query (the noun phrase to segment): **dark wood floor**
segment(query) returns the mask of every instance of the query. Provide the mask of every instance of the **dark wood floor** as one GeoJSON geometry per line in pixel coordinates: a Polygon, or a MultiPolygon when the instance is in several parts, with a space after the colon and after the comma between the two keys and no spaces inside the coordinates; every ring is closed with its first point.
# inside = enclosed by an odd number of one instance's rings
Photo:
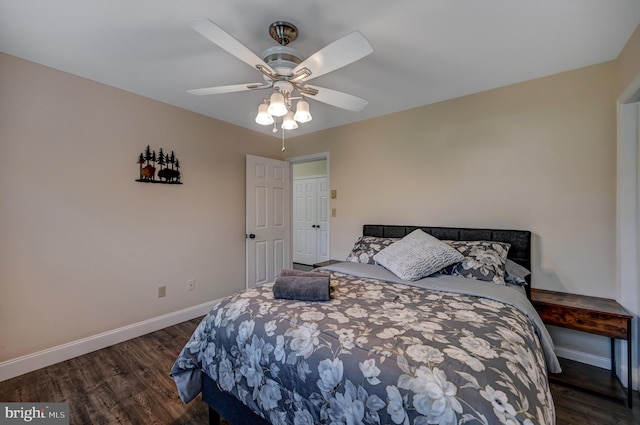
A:
{"type": "MultiPolygon", "coordinates": [[[[195,319],[126,342],[20,376],[0,383],[0,402],[70,402],[70,424],[130,424],[134,425],[151,424],[207,424],[207,406],[198,398],[186,406],[179,400],[174,383],[168,373],[175,359],[201,319],[195,319]]],[[[638,392],[634,393],[634,410],[627,409],[622,402],[599,397],[581,391],[552,384],[552,391],[556,406],[557,425],[640,425],[640,399],[638,392]]]]}

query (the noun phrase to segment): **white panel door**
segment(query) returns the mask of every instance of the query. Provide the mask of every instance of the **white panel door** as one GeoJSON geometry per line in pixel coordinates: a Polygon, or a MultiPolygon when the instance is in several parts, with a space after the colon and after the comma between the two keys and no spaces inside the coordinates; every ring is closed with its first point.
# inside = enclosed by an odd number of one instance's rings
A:
{"type": "Polygon", "coordinates": [[[294,239],[293,248],[293,262],[304,264],[314,264],[316,256],[316,232],[315,221],[316,199],[316,184],[315,179],[296,179],[293,183],[294,201],[293,212],[294,217],[293,224],[294,239]]]}
{"type": "Polygon", "coordinates": [[[290,242],[289,219],[289,190],[290,186],[288,162],[251,155],[246,155],[246,286],[250,287],[271,281],[285,268],[290,264],[289,248],[290,242]]]}
{"type": "Polygon", "coordinates": [[[293,229],[294,235],[293,252],[293,262],[312,265],[311,264],[329,259],[329,232],[328,213],[329,209],[328,186],[326,177],[297,179],[293,183],[293,229]]]}

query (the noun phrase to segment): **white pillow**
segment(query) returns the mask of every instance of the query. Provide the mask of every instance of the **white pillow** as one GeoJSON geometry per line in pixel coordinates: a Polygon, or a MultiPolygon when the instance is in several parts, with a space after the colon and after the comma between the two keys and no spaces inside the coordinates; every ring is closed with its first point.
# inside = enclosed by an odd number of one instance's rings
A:
{"type": "Polygon", "coordinates": [[[433,274],[445,267],[463,260],[464,256],[456,249],[419,229],[418,229],[382,250],[373,257],[376,262],[389,270],[402,279],[413,281],[433,274]]]}

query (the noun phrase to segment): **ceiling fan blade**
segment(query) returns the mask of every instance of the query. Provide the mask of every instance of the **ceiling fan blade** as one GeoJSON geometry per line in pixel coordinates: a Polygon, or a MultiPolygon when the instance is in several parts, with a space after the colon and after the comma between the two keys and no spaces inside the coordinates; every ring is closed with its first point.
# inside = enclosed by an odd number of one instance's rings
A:
{"type": "Polygon", "coordinates": [[[220,86],[204,88],[197,89],[187,90],[188,93],[196,95],[206,95],[226,93],[236,92],[248,90],[252,90],[269,88],[274,85],[271,83],[250,83],[246,84],[243,84],[220,86]]]}
{"type": "Polygon", "coordinates": [[[236,39],[214,23],[208,19],[199,19],[191,22],[191,27],[203,36],[226,51],[254,68],[258,68],[258,64],[275,75],[275,72],[264,61],[236,39]]]}
{"type": "Polygon", "coordinates": [[[317,94],[313,95],[305,95],[309,98],[338,107],[352,111],[359,112],[367,106],[368,101],[359,97],[342,92],[317,86],[305,85],[306,88],[317,90],[317,94]]]}
{"type": "Polygon", "coordinates": [[[313,79],[352,63],[368,55],[373,52],[373,48],[361,33],[355,31],[326,46],[296,66],[293,70],[293,75],[306,67],[311,73],[311,76],[305,79],[308,80],[313,79]]]}

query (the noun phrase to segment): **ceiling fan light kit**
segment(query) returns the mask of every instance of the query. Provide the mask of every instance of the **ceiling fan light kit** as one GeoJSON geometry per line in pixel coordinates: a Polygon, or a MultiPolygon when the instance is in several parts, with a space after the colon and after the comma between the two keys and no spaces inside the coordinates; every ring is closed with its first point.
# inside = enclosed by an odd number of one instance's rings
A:
{"type": "Polygon", "coordinates": [[[284,117],[282,123],[282,128],[289,130],[298,128],[296,121],[302,123],[310,121],[312,118],[309,109],[309,104],[302,98],[297,102],[295,116],[291,109],[291,102],[294,98],[290,97],[294,89],[294,85],[287,81],[278,81],[274,83],[275,91],[272,93],[268,102],[266,101],[258,106],[258,113],[255,119],[256,123],[263,125],[271,125],[277,117],[284,117]],[[265,111],[265,104],[269,104],[268,105],[265,111]]]}
{"type": "Polygon", "coordinates": [[[368,104],[366,100],[346,93],[320,87],[308,85],[307,81],[343,67],[370,54],[373,50],[369,43],[359,32],[355,31],[331,43],[304,60],[299,53],[287,45],[298,37],[298,29],[290,22],[276,21],[269,26],[269,34],[279,44],[265,50],[259,57],[216,24],[207,19],[200,19],[191,23],[193,29],[212,42],[262,73],[264,83],[252,83],[188,90],[191,94],[204,95],[273,88],[273,93],[259,105],[255,123],[262,125],[274,124],[278,117],[282,117],[281,129],[288,130],[298,128],[298,123],[305,123],[312,120],[308,98],[356,112],[361,110],[368,104]],[[295,115],[292,109],[292,100],[297,100],[295,115]],[[300,95],[293,96],[296,92],[300,95]]]}

